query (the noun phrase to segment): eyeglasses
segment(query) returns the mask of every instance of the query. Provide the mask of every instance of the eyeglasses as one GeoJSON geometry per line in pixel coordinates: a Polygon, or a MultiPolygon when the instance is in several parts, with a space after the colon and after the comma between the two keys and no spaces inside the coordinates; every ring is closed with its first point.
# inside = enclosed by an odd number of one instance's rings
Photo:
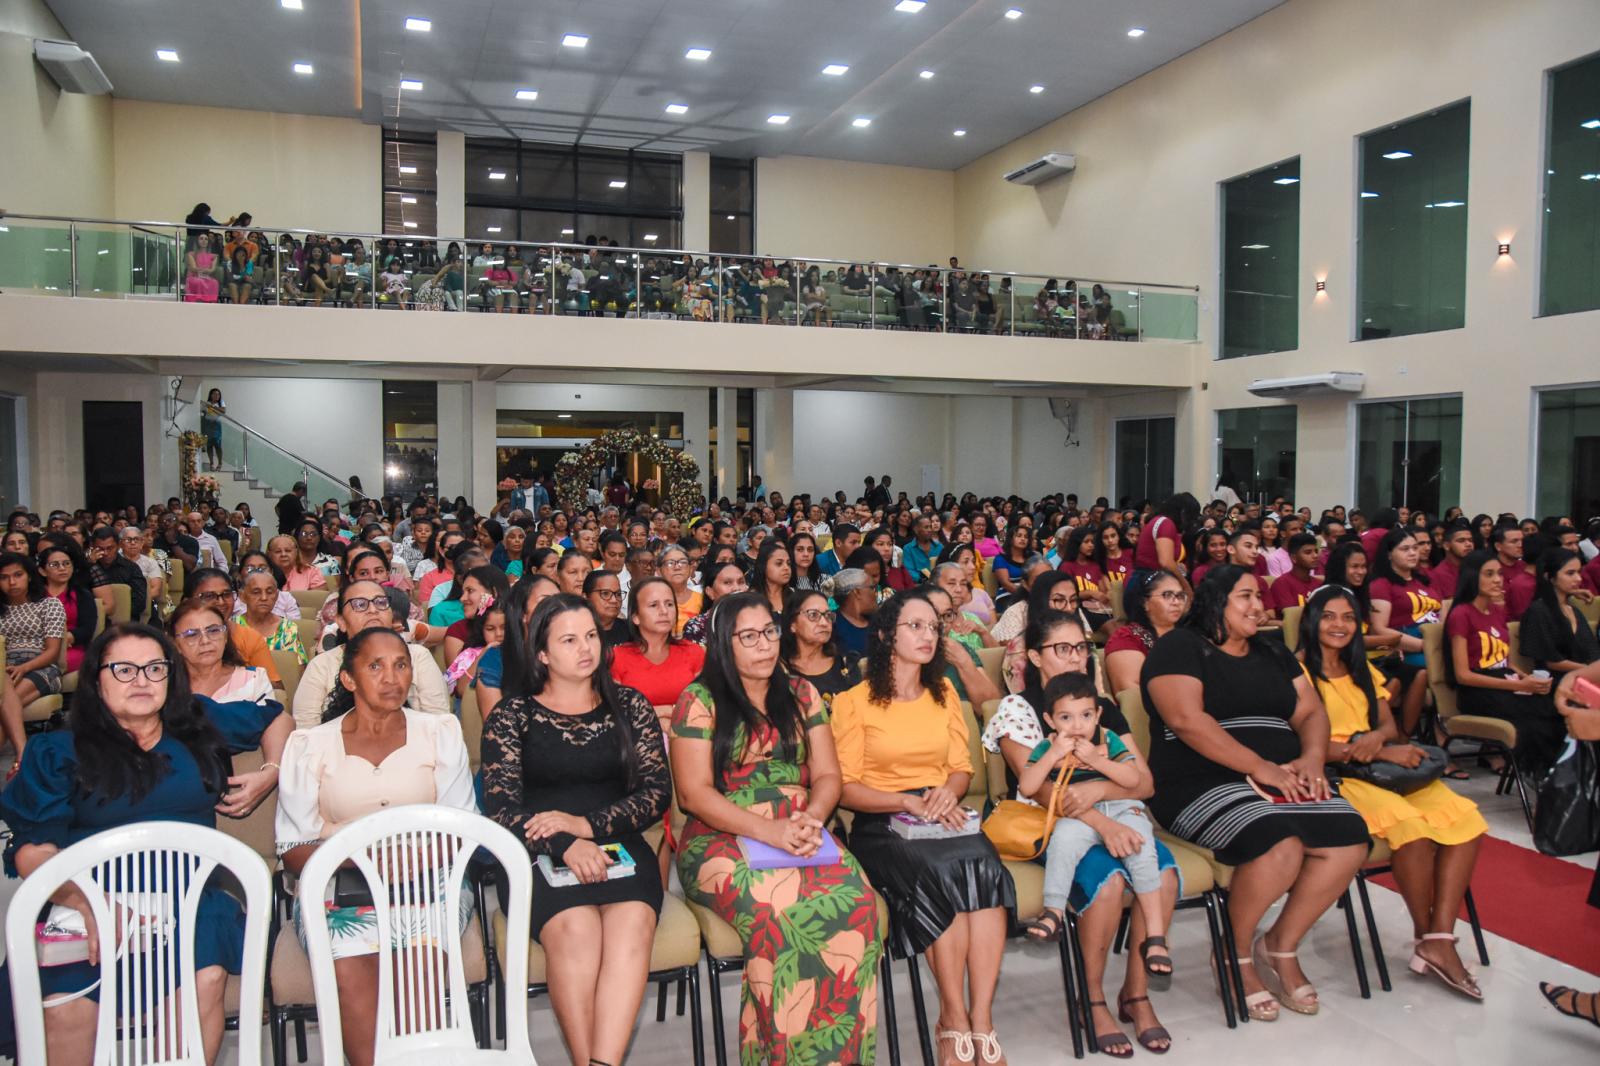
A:
{"type": "Polygon", "coordinates": [[[1156,596],[1165,602],[1171,604],[1180,604],[1188,601],[1191,598],[1188,592],[1180,590],[1167,590],[1156,593],[1156,596]]]}
{"type": "Polygon", "coordinates": [[[102,664],[100,669],[104,671],[108,670],[117,681],[130,684],[141,672],[150,682],[161,682],[169,675],[172,665],[169,660],[155,660],[141,665],[126,661],[122,661],[102,664]]]}
{"type": "Polygon", "coordinates": [[[1090,646],[1087,642],[1059,642],[1041,646],[1041,652],[1048,652],[1060,657],[1064,657],[1072,655],[1086,655],[1090,646]]]}
{"type": "Polygon", "coordinates": [[[756,629],[737,630],[732,636],[745,648],[754,648],[759,642],[776,643],[780,637],[780,631],[777,625],[770,623],[767,627],[756,629]]]}
{"type": "Polygon", "coordinates": [[[832,623],[832,613],[826,610],[816,609],[808,609],[801,612],[801,616],[811,623],[816,624],[826,622],[832,623]]]}
{"type": "Polygon", "coordinates": [[[914,635],[920,635],[926,631],[936,635],[940,633],[942,628],[939,623],[926,623],[919,621],[899,622],[897,627],[909,629],[914,635]]]}
{"type": "Polygon", "coordinates": [[[689,561],[684,558],[675,558],[662,562],[660,565],[665,568],[675,569],[679,569],[689,566],[689,561]]]}
{"type": "Polygon", "coordinates": [[[201,628],[194,628],[178,631],[174,634],[178,639],[186,641],[217,640],[224,638],[227,632],[227,627],[219,623],[201,628]]]}
{"type": "Polygon", "coordinates": [[[391,605],[387,597],[370,598],[366,597],[352,597],[344,602],[343,607],[348,608],[358,614],[364,614],[378,612],[387,612],[391,610],[391,605]]]}
{"type": "Polygon", "coordinates": [[[72,570],[73,564],[70,559],[55,559],[44,564],[44,568],[50,570],[72,570]]]}
{"type": "Polygon", "coordinates": [[[259,565],[248,566],[244,568],[243,573],[247,575],[251,575],[261,573],[270,573],[268,566],[257,564],[259,565]]]}
{"type": "Polygon", "coordinates": [[[231,599],[233,595],[232,590],[220,590],[222,591],[200,592],[196,593],[193,598],[204,603],[212,603],[226,599],[231,599]]]}
{"type": "Polygon", "coordinates": [[[621,601],[622,594],[620,590],[602,589],[595,589],[592,594],[606,601],[621,601]]]}

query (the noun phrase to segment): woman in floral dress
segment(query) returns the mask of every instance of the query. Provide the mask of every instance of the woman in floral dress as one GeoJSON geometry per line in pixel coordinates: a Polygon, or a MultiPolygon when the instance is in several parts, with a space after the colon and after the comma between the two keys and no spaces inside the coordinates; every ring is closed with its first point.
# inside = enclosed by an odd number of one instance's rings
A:
{"type": "Polygon", "coordinates": [[[877,968],[882,950],[877,899],[853,856],[842,848],[834,864],[750,870],[738,838],[750,837],[803,859],[814,855],[823,842],[823,826],[839,798],[841,779],[825,705],[808,682],[791,678],[779,668],[779,628],[770,608],[759,595],[738,592],[719,601],[708,621],[706,668],[679,700],[672,725],[671,760],[680,803],[688,817],[678,849],[679,873],[688,899],[717,913],[740,933],[746,960],[740,1001],[740,1066],[873,1064],[876,1056],[877,968]]]}

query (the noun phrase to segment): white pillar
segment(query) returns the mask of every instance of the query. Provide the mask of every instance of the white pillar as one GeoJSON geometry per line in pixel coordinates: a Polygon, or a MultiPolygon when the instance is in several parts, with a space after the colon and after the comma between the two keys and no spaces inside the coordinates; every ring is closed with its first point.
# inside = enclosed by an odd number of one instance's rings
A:
{"type": "Polygon", "coordinates": [[[738,441],[737,414],[737,389],[719,387],[716,392],[717,456],[716,464],[717,486],[714,498],[724,497],[733,500],[738,487],[736,468],[738,441]]]}
{"type": "Polygon", "coordinates": [[[710,155],[705,152],[686,152],[682,157],[682,180],[683,214],[682,248],[695,251],[708,251],[710,247],[710,155]]]}
{"type": "Polygon", "coordinates": [[[464,133],[442,130],[437,134],[436,167],[437,234],[447,238],[460,238],[466,235],[464,195],[465,155],[464,133]]]}
{"type": "Polygon", "coordinates": [[[471,440],[470,463],[470,499],[478,510],[486,512],[496,502],[496,450],[498,405],[497,400],[498,387],[496,382],[471,381],[470,430],[471,440]]]}
{"type": "Polygon", "coordinates": [[[755,400],[755,472],[760,474],[768,491],[777,490],[789,497],[797,490],[794,481],[794,399],[792,389],[756,389],[755,400]]]}

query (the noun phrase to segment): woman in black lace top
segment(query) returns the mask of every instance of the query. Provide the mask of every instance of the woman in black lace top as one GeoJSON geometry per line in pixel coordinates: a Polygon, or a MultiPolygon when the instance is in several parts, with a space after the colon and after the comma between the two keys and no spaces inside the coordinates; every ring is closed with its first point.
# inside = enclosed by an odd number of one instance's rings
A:
{"type": "Polygon", "coordinates": [[[483,738],[484,807],[491,818],[525,838],[530,855],[570,869],[579,883],[558,887],[535,868],[531,931],[545,951],[550,997],[573,1062],[621,1063],[644,992],[655,926],[664,894],[660,873],[641,832],[661,819],[668,806],[671,783],[660,726],[649,702],[634,689],[616,686],[609,676],[595,614],[582,598],[564,593],[543,601],[531,617],[521,665],[531,696],[506,699],[487,721],[483,738]],[[608,866],[632,863],[632,875],[607,878],[608,866]],[[607,855],[608,845],[620,845],[626,856],[607,855]]]}

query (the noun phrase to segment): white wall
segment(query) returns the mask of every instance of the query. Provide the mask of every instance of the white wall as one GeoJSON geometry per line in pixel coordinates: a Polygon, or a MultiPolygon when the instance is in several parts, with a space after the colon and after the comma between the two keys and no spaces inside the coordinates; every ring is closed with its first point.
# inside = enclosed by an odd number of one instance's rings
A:
{"type": "Polygon", "coordinates": [[[83,506],[85,498],[85,469],[83,439],[83,402],[88,401],[130,401],[142,404],[144,473],[146,502],[164,499],[177,492],[177,440],[166,435],[167,424],[162,416],[166,377],[150,374],[78,374],[43,372],[31,376],[18,374],[26,390],[31,441],[32,487],[30,503],[39,514],[58,507],[71,509],[83,506]]]}
{"type": "Polygon", "coordinates": [[[116,217],[180,222],[195,203],[207,202],[220,221],[245,210],[251,213],[258,228],[274,227],[377,232],[382,221],[381,128],[357,120],[159,103],[118,98],[114,107],[116,217]]]}
{"type": "MultiPolygon", "coordinates": [[[[1251,378],[1361,369],[1369,376],[1363,399],[1463,393],[1462,505],[1470,511],[1524,510],[1532,504],[1532,388],[1594,380],[1596,312],[1535,319],[1543,172],[1545,71],[1600,50],[1600,6],[1589,0],[1510,4],[1495,0],[1342,0],[1291,0],[1256,20],[970,164],[956,174],[957,248],[964,261],[1015,264],[1063,264],[1079,276],[1201,284],[1204,290],[1201,325],[1205,345],[1193,349],[1193,381],[1209,385],[1179,406],[1179,480],[1208,487],[1214,474],[1215,410],[1261,403],[1244,390],[1251,378]],[[1356,142],[1358,135],[1470,96],[1472,103],[1466,329],[1353,344],[1356,142]],[[1301,264],[1300,347],[1297,352],[1210,362],[1217,331],[1218,182],[1296,155],[1301,159],[1301,264]],[[1060,146],[1078,153],[1076,173],[1036,189],[1005,185],[994,174],[1060,146]],[[1513,240],[1513,257],[1496,262],[1495,244],[1513,240]],[[1316,278],[1328,279],[1327,295],[1312,301],[1316,278]]],[[[1352,500],[1355,459],[1349,446],[1354,413],[1349,403],[1323,400],[1299,404],[1299,501],[1315,508],[1352,500]]]]}
{"type": "Polygon", "coordinates": [[[788,156],[756,160],[756,250],[758,254],[918,264],[944,263],[955,251],[955,173],[948,171],[788,156]]]}

